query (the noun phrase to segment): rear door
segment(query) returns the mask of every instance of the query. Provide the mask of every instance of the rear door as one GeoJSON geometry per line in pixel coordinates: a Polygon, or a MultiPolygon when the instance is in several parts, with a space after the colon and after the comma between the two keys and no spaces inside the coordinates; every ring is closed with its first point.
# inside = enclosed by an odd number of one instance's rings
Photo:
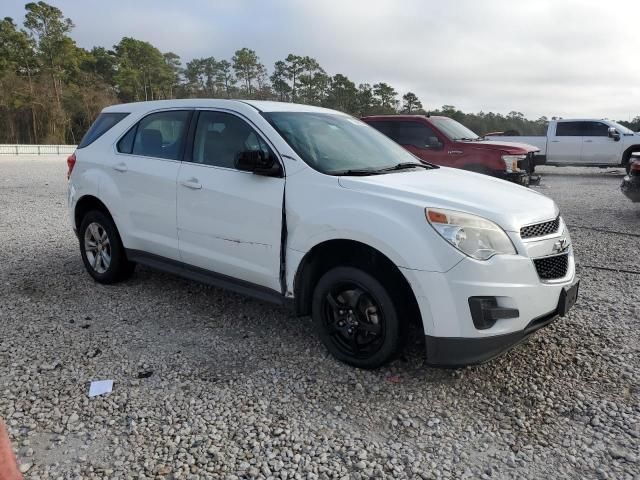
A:
{"type": "Polygon", "coordinates": [[[608,135],[609,126],[603,122],[597,121],[584,122],[583,143],[581,157],[581,163],[587,164],[606,164],[615,165],[620,164],[622,155],[622,142],[616,141],[608,135]]]}
{"type": "MultiPolygon", "coordinates": [[[[111,193],[112,201],[118,205],[113,211],[117,224],[121,225],[121,232],[126,248],[139,250],[175,260],[179,259],[176,219],[176,181],[186,141],[186,135],[192,111],[188,110],[166,110],[152,113],[146,116],[130,129],[116,144],[116,154],[111,156],[106,169],[113,182],[113,187],[116,191],[111,193]]],[[[103,195],[109,195],[108,189],[113,188],[105,183],[103,195]]]]}
{"type": "Polygon", "coordinates": [[[548,138],[546,158],[547,156],[547,163],[568,164],[580,164],[583,139],[583,127],[585,122],[573,121],[560,121],[556,123],[556,129],[553,135],[548,138]]]}
{"type": "Polygon", "coordinates": [[[180,169],[177,185],[177,210],[179,243],[182,261],[187,264],[279,291],[280,251],[283,199],[285,179],[256,175],[252,173],[237,170],[234,165],[235,158],[242,151],[259,150],[273,154],[275,150],[255,127],[242,117],[228,112],[205,110],[199,112],[193,138],[192,153],[187,155],[180,169]]]}

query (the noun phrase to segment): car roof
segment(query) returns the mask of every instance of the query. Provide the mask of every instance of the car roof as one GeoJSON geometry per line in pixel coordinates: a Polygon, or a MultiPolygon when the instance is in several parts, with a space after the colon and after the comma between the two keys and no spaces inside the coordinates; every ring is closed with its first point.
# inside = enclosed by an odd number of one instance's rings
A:
{"type": "Polygon", "coordinates": [[[113,112],[125,112],[129,113],[142,112],[171,108],[227,108],[237,110],[244,110],[249,106],[261,112],[310,112],[344,114],[344,113],[329,109],[314,106],[274,101],[246,100],[216,99],[182,99],[151,101],[118,104],[107,107],[102,111],[106,113],[113,112]]]}
{"type": "Polygon", "coordinates": [[[431,115],[417,114],[393,114],[391,115],[374,115],[366,116],[362,117],[362,120],[387,120],[389,119],[399,121],[406,120],[410,120],[418,118],[429,119],[451,119],[450,117],[442,116],[431,115]]]}

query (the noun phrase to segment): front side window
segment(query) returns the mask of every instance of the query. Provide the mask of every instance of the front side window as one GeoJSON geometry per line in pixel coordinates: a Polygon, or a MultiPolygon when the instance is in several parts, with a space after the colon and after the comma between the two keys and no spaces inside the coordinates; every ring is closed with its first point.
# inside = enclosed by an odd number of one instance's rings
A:
{"type": "Polygon", "coordinates": [[[556,136],[583,136],[583,124],[587,122],[559,122],[556,126],[556,136]]]}
{"type": "Polygon", "coordinates": [[[402,163],[419,163],[416,157],[383,134],[365,123],[347,115],[313,112],[271,112],[262,114],[298,155],[311,167],[323,173],[336,175],[346,174],[351,170],[375,171],[394,167],[402,163]]]}
{"type": "Polygon", "coordinates": [[[406,121],[396,122],[396,136],[395,140],[402,145],[411,145],[420,148],[431,148],[439,144],[438,138],[433,129],[423,123],[406,121]]]}
{"type": "Polygon", "coordinates": [[[621,134],[626,135],[632,135],[634,134],[633,130],[630,129],[618,123],[614,122],[610,122],[613,127],[621,134]]]}
{"type": "Polygon", "coordinates": [[[608,132],[609,126],[601,122],[584,122],[585,129],[583,135],[586,136],[593,136],[608,137],[608,132]]]}
{"type": "Polygon", "coordinates": [[[145,117],[118,142],[118,150],[123,153],[174,160],[180,160],[184,146],[190,111],[166,111],[151,114],[145,117]]]}
{"type": "Polygon", "coordinates": [[[234,115],[226,113],[207,111],[202,111],[199,115],[194,141],[192,162],[196,163],[227,168],[235,168],[235,160],[241,152],[250,151],[263,151],[267,157],[273,153],[265,142],[245,121],[234,115]]]}

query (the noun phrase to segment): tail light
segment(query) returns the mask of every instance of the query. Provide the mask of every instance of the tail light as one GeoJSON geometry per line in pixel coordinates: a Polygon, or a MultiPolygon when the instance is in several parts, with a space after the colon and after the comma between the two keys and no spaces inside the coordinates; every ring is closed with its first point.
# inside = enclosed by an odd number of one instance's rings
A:
{"type": "Polygon", "coordinates": [[[71,175],[76,162],[76,158],[75,151],[74,153],[70,155],[67,159],[68,172],[67,173],[67,179],[69,179],[71,175]]]}
{"type": "Polygon", "coordinates": [[[634,160],[630,165],[630,170],[636,172],[636,173],[640,173],[640,160],[634,160]]]}

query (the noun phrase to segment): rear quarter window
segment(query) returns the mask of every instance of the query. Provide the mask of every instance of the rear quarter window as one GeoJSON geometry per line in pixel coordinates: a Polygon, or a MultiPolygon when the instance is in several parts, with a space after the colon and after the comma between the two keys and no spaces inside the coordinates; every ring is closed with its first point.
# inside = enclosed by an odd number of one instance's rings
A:
{"type": "Polygon", "coordinates": [[[96,119],[84,136],[77,148],[80,149],[85,147],[94,142],[110,129],[118,123],[130,113],[113,113],[101,113],[96,119]]]}

